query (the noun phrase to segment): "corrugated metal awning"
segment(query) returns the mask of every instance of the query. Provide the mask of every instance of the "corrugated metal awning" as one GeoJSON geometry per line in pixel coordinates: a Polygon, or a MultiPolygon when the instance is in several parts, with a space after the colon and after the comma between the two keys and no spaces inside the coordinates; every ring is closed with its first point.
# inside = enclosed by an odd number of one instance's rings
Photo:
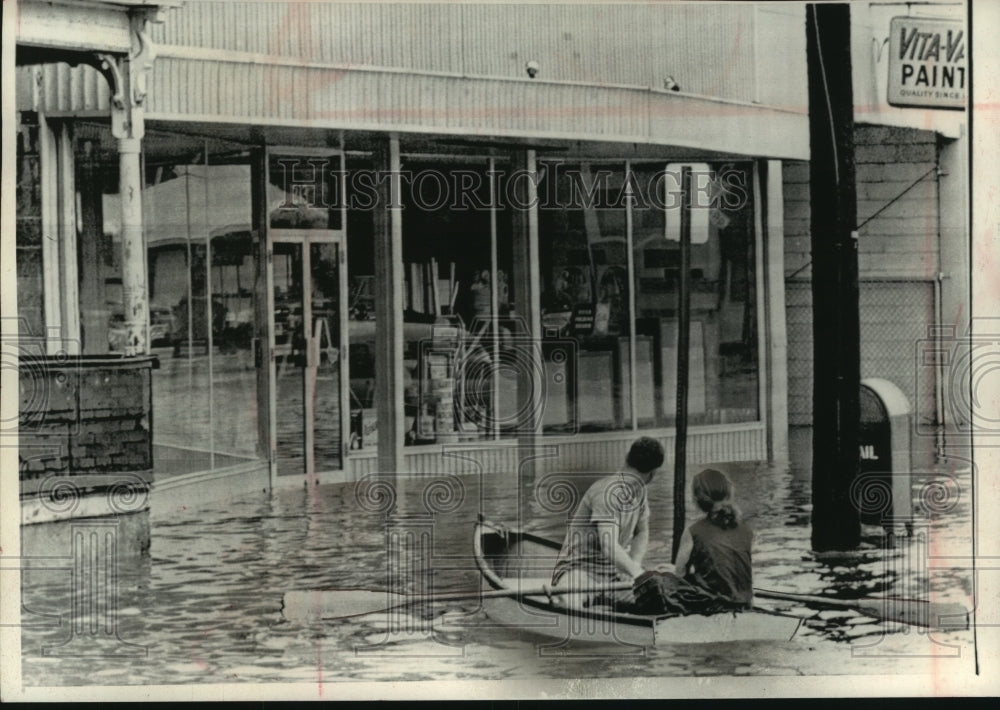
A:
{"type": "MultiPolygon", "coordinates": [[[[807,114],[777,108],[641,87],[457,75],[383,68],[325,65],[235,53],[161,46],[150,78],[146,120],[187,121],[355,130],[603,141],[686,147],[729,154],[790,159],[809,159],[807,114]]],[[[102,78],[89,67],[46,67],[35,108],[51,115],[90,112],[100,107],[102,78]]]]}
{"type": "Polygon", "coordinates": [[[18,12],[16,41],[19,46],[66,51],[96,51],[116,53],[126,53],[131,50],[130,11],[143,10],[155,15],[161,8],[177,7],[183,4],[178,0],[94,0],[87,2],[76,0],[19,0],[16,6],[18,12]]]}

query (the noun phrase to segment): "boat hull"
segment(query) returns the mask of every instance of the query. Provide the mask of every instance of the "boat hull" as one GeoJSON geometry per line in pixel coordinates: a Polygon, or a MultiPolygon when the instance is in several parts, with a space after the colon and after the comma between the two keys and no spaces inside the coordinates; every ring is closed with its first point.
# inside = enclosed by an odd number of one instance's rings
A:
{"type": "MultiPolygon", "coordinates": [[[[760,610],[752,610],[709,615],[664,616],[659,617],[618,612],[612,607],[601,606],[590,609],[577,609],[564,607],[559,597],[512,595],[511,597],[483,599],[483,608],[489,617],[501,624],[515,627],[556,641],[550,648],[572,643],[610,644],[640,648],[659,645],[719,643],[768,640],[788,641],[796,634],[802,618],[760,610]]],[[[481,522],[475,530],[475,557],[485,584],[491,589],[538,589],[546,579],[540,573],[551,570],[560,546],[558,542],[481,522]]]]}

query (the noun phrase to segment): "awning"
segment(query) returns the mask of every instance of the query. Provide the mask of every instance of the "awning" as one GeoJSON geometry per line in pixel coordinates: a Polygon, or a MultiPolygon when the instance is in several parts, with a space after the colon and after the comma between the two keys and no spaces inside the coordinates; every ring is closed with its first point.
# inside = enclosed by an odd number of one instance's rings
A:
{"type": "MultiPolygon", "coordinates": [[[[387,68],[325,65],[277,58],[183,47],[158,46],[156,63],[150,75],[146,120],[179,121],[470,136],[500,136],[675,146],[743,156],[807,160],[809,156],[808,119],[804,112],[643,87],[420,72],[387,68]]],[[[90,67],[43,66],[44,80],[34,108],[53,116],[100,111],[98,76],[90,67]]]]}
{"type": "Polygon", "coordinates": [[[17,4],[18,13],[17,40],[19,51],[18,63],[36,63],[45,56],[44,52],[35,52],[31,50],[126,53],[131,50],[130,10],[142,10],[155,15],[161,8],[178,7],[184,4],[178,0],[114,0],[83,2],[76,0],[20,0],[17,4]]]}

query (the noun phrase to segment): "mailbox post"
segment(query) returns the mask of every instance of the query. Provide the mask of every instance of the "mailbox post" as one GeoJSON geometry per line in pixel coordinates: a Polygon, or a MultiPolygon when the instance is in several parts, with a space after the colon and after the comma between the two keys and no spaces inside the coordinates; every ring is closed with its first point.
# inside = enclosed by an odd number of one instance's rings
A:
{"type": "Polygon", "coordinates": [[[897,386],[885,379],[869,378],[862,380],[860,390],[860,429],[859,433],[860,463],[854,498],[859,504],[860,522],[864,525],[881,526],[892,540],[897,525],[903,525],[910,536],[913,528],[911,450],[910,446],[911,426],[911,409],[908,400],[897,386]]]}

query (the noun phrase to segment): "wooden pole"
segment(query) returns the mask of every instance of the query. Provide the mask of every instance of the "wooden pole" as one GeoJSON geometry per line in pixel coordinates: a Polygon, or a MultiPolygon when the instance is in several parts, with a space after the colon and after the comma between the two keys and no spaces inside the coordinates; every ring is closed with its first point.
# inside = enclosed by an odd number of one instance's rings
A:
{"type": "Polygon", "coordinates": [[[132,136],[118,139],[120,185],[119,190],[122,211],[121,230],[122,287],[126,335],[125,356],[140,356],[147,353],[147,340],[148,306],[146,284],[146,253],[142,228],[140,152],[141,140],[132,136]]]}
{"type": "Polygon", "coordinates": [[[691,171],[690,167],[681,167],[680,270],[678,288],[678,319],[677,346],[675,452],[674,468],[672,561],[676,559],[681,537],[685,528],[686,482],[686,447],[688,399],[689,343],[690,299],[689,284],[691,227],[691,171]]]}
{"type": "Polygon", "coordinates": [[[860,517],[848,491],[859,469],[859,401],[860,373],[858,279],[855,178],[850,43],[850,10],[848,4],[811,4],[807,6],[807,60],[811,154],[810,185],[814,362],[813,468],[812,487],[812,547],[816,551],[852,549],[860,542],[860,517]]]}

